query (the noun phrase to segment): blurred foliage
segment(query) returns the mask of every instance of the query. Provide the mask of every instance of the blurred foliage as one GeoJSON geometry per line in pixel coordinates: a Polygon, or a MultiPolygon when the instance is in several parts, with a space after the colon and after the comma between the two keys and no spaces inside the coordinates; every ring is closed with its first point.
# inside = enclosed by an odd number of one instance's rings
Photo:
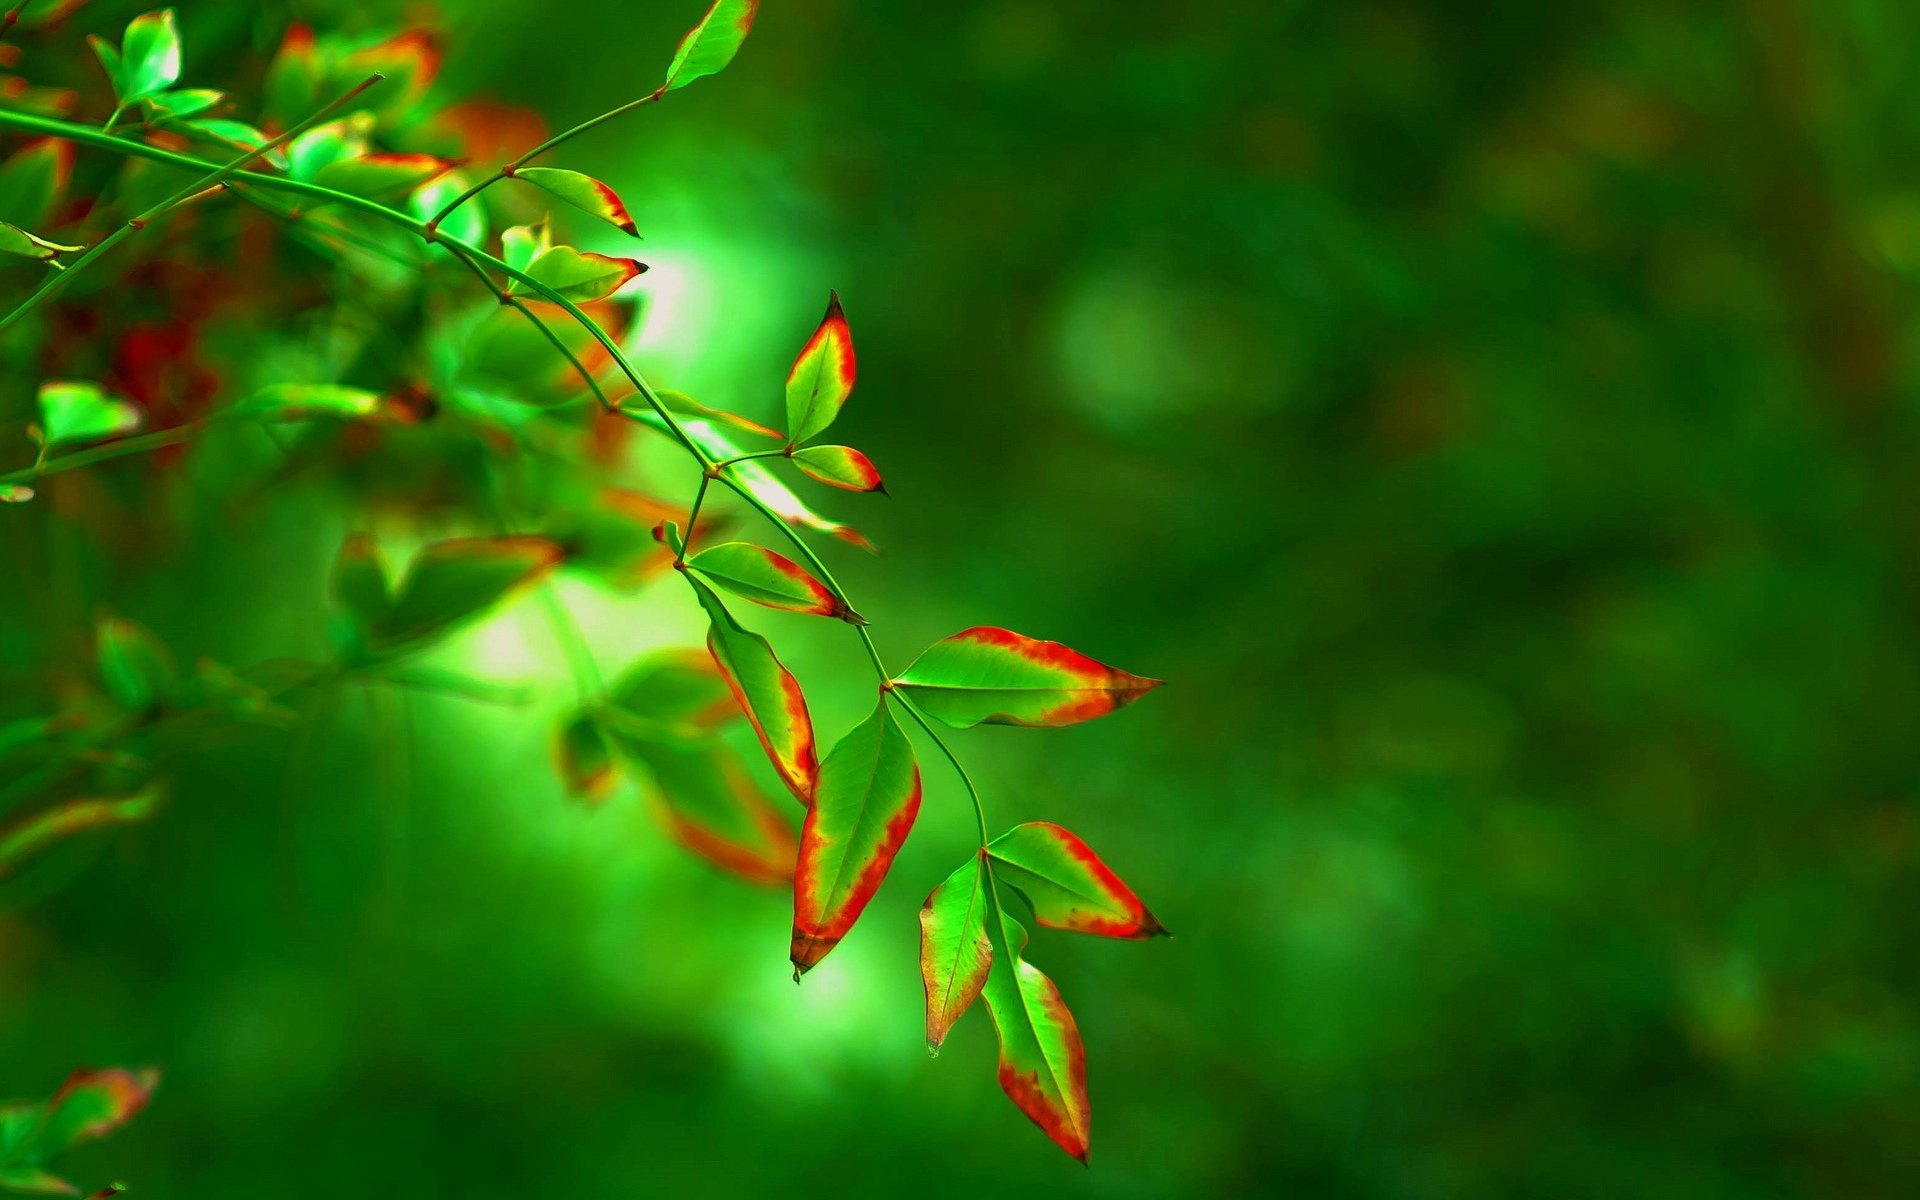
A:
{"type": "MultiPolygon", "coordinates": [[[[858,933],[796,991],[786,980],[786,900],[723,878],[666,846],[629,798],[590,812],[564,802],[547,758],[548,713],[381,692],[352,696],[294,738],[268,732],[196,758],[156,820],[119,833],[71,887],[0,918],[0,1062],[10,1094],[45,1095],[76,1062],[164,1062],[167,1082],[112,1147],[114,1171],[175,1196],[701,1194],[1885,1197],[1920,1189],[1914,949],[1920,553],[1913,289],[1920,266],[1920,10],[1888,0],[1538,6],[1231,0],[1204,6],[1061,0],[772,2],[726,78],[580,141],[566,159],[620,186],[647,240],[640,364],[695,395],[769,420],[793,342],[835,285],[861,337],[862,384],[846,418],[898,498],[866,526],[888,554],[838,569],[895,659],[964,624],[999,622],[1170,678],[1154,707],[1074,731],[965,734],[999,824],[1045,814],[1093,841],[1180,936],[1145,948],[1041,938],[1088,1043],[1096,1130],[1091,1171],[1061,1161],[982,1076],[992,1032],[971,1015],[933,1063],[920,1050],[914,910],[972,837],[960,792],[931,765],[922,824],[858,933]]],[[[26,540],[0,510],[0,666],[11,679],[84,658],[98,605],[146,622],[188,656],[240,662],[317,643],[330,553],[355,517],[346,490],[292,477],[208,521],[189,473],[165,461],[71,476],[116,523],[26,540]]],[[[479,89],[564,123],[628,99],[687,20],[686,4],[351,4],[187,5],[191,36],[234,69],[258,68],[289,18],[369,32],[411,15],[445,34],[449,94],[479,89]]],[[[450,659],[565,701],[560,652],[535,614],[517,609],[453,646],[450,659]]],[[[677,591],[628,598],[570,590],[608,667],[700,628],[677,591]]],[[[780,619],[822,722],[845,728],[864,710],[845,632],[780,619]]],[[[95,0],[82,25],[109,28],[138,7],[95,0]]],[[[86,75],[70,31],[46,43],[86,75]]]]}

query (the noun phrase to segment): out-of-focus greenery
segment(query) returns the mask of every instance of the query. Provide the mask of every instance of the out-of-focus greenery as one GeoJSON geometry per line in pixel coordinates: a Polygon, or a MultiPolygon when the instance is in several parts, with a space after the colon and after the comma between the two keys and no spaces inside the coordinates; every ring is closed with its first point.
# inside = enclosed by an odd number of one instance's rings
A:
{"type": "MultiPolygon", "coordinates": [[[[985,1015],[969,1014],[936,1062],[920,1050],[916,908],[971,844],[963,796],[931,761],[922,823],[856,934],[797,990],[786,979],[787,900],[722,878],[663,843],[630,797],[595,812],[562,801],[544,744],[565,676],[538,615],[517,608],[454,647],[473,670],[542,684],[534,712],[383,693],[311,715],[316,733],[237,742],[177,784],[168,809],[43,903],[0,916],[0,1089],[41,1095],[78,1063],[158,1063],[167,1079],[139,1122],[86,1155],[160,1196],[978,1195],[1423,1197],[1888,1197],[1920,1190],[1914,801],[1920,773],[1920,502],[1913,297],[1920,286],[1920,9],[1886,0],[1657,4],[772,0],[730,71],[576,143],[560,159],[616,183],[648,238],[643,367],[709,401],[772,416],[784,367],[837,286],[861,349],[860,386],[839,427],[882,466],[896,499],[829,501],[887,549],[833,560],[895,661],[965,624],[1000,623],[1172,681],[1147,702],[1086,728],[962,734],[998,825],[1045,817],[1086,836],[1179,936],[1138,946],[1043,935],[1032,951],[1077,1011],[1091,1064],[1093,1168],[1068,1164],[998,1093],[985,1015]]],[[[0,658],[15,673],[80,650],[95,602],[147,622],[184,649],[240,661],[318,644],[327,558],[350,517],[334,491],[292,481],[217,528],[174,529],[163,516],[137,562],[88,563],[82,530],[43,547],[1,540],[9,583],[0,658]]],[[[650,89],[697,2],[514,4],[447,4],[445,86],[536,106],[556,128],[650,89]]],[[[399,4],[187,4],[188,39],[270,48],[289,17],[349,30],[397,21],[399,4]]],[[[768,616],[831,731],[857,720],[870,688],[846,631],[768,616]]],[[[680,591],[619,600],[570,591],[606,664],[699,630],[680,591]]],[[[138,8],[100,1],[81,20],[105,30],[138,8]]]]}

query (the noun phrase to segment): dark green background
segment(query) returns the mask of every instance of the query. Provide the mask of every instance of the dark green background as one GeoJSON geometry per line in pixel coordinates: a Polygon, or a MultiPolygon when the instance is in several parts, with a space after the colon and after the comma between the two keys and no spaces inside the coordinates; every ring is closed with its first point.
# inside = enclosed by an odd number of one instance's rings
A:
{"type": "MultiPolygon", "coordinates": [[[[626,194],[655,268],[640,361],[665,383],[771,418],[785,366],[836,286],[856,330],[861,383],[839,429],[881,463],[896,499],[822,502],[872,531],[885,555],[828,550],[892,660],[966,624],[1004,624],[1171,682],[1111,720],[1071,730],[960,734],[998,823],[1056,819],[1098,847],[1179,936],[1138,946],[1043,935],[1032,950],[1080,1017],[1095,1115],[1092,1169],[1066,1161],[999,1094],[986,1018],[970,1014],[937,1062],[921,1051],[916,907],[971,843],[963,795],[932,762],[922,824],[858,932],[797,991],[787,980],[785,899],[725,880],[661,842],[630,797],[592,814],[564,802],[547,766],[545,716],[565,700],[564,673],[531,605],[462,640],[450,661],[544,687],[535,715],[439,700],[348,697],[303,740],[264,738],[206,759],[164,813],[51,899],[0,918],[0,1091],[42,1093],[78,1063],[159,1063],[167,1079],[145,1117],[74,1164],[177,1198],[651,1196],[1890,1197],[1920,1190],[1915,1007],[1920,550],[1914,302],[1920,238],[1920,10],[1894,0],[1655,4],[771,0],[733,68],[564,152],[626,194]]],[[[106,601],[190,651],[263,655],[318,643],[327,557],[351,514],[333,491],[289,487],[238,526],[167,541],[97,595],[9,604],[8,665],[25,668],[84,635],[83,608],[106,601]]],[[[697,2],[526,4],[448,4],[446,93],[479,88],[567,123],[650,89],[697,2]]],[[[395,6],[185,2],[188,67],[276,39],[287,17],[370,30],[395,6]]],[[[846,632],[768,615],[832,735],[856,719],[870,683],[846,632]]],[[[699,629],[680,591],[619,600],[572,590],[607,667],[699,629]]],[[[79,23],[110,30],[133,6],[96,3],[79,23]]],[[[37,581],[56,567],[9,549],[8,571],[37,581]]]]}

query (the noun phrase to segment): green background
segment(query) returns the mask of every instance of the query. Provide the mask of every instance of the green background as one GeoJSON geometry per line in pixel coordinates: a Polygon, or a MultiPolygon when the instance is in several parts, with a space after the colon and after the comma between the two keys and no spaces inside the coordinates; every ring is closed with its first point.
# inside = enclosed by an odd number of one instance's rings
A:
{"type": "MultiPolygon", "coordinates": [[[[519,605],[447,650],[447,663],[541,686],[532,711],[383,692],[312,709],[306,736],[259,736],[195,760],[166,809],[49,898],[0,914],[0,1092],[44,1095],[74,1065],[158,1063],[167,1078],[144,1117],[68,1165],[160,1197],[718,1196],[1885,1197],[1920,1191],[1915,992],[1920,566],[1914,302],[1920,234],[1920,10],[1891,0],[1662,4],[770,0],[735,65],[558,156],[620,188],[647,238],[640,364],[663,382],[765,419],[830,286],[840,290],[860,349],[860,385],[837,429],[881,464],[895,499],[826,498],[886,551],[826,550],[891,661],[968,624],[1003,624],[1171,682],[1124,714],[1071,730],[957,734],[999,825],[1049,818],[1087,837],[1178,936],[1136,945],[1043,934],[1031,950],[1080,1018],[1095,1114],[1091,1169],[1065,1160],[999,1094],[987,1019],[970,1013],[937,1061],[921,1050],[916,908],[972,843],[964,795],[932,761],[920,827],[856,934],[797,989],[787,980],[787,899],[725,879],[663,842],[630,794],[594,812],[562,799],[545,744],[566,676],[534,605],[519,605]]],[[[327,560],[354,511],[345,490],[293,480],[223,524],[162,528],[138,556],[77,581],[61,539],[1,535],[7,684],[28,704],[102,604],[152,625],[181,653],[239,661],[321,645],[327,560]]],[[[482,90],[568,123],[651,89],[697,2],[501,3],[446,4],[447,96],[482,90]]],[[[297,15],[346,31],[378,30],[401,6],[183,3],[189,82],[215,83],[297,15]]],[[[859,717],[872,685],[846,630],[763,613],[832,737],[859,717]]],[[[683,589],[623,598],[569,585],[603,666],[699,634],[683,589]]],[[[76,24],[109,31],[138,7],[98,2],[76,24]]]]}

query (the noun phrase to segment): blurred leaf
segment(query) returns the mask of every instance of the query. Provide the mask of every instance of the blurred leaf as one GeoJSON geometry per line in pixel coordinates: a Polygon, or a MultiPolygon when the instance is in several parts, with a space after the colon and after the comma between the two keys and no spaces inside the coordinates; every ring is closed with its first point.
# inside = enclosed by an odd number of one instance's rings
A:
{"type": "Polygon", "coordinates": [[[370,114],[360,112],[318,125],[299,134],[286,145],[289,174],[295,179],[314,183],[322,171],[334,163],[346,161],[365,155],[370,151],[370,136],[373,122],[370,114]]]}
{"type": "Polygon", "coordinates": [[[617,716],[639,720],[642,732],[656,740],[685,741],[706,737],[721,725],[741,717],[740,708],[711,656],[696,651],[675,649],[656,652],[638,661],[609,692],[610,705],[617,716]]]}
{"type": "Polygon", "coordinates": [[[564,719],[556,733],[554,747],[556,768],[568,795],[595,803],[606,800],[620,780],[612,743],[592,713],[576,713],[564,719]]]}
{"type": "Polygon", "coordinates": [[[633,236],[638,236],[637,229],[624,203],[610,187],[591,177],[575,171],[551,168],[530,167],[516,170],[512,177],[535,185],[580,210],[599,218],[633,236]]]}
{"type": "Polygon", "coordinates": [[[773,439],[783,436],[777,431],[733,413],[707,406],[678,391],[662,389],[656,393],[660,403],[678,418],[708,421],[729,426],[734,429],[773,439]]]}
{"type": "Polygon", "coordinates": [[[388,198],[409,190],[448,170],[452,163],[435,155],[406,153],[374,153],[335,159],[319,167],[311,180],[317,185],[372,199],[388,198]]]}
{"type": "Polygon", "coordinates": [[[801,471],[817,481],[850,491],[887,493],[880,474],[867,457],[859,451],[846,446],[813,446],[797,450],[789,457],[801,471]]]}
{"type": "Polygon", "coordinates": [[[377,542],[370,533],[354,533],[344,540],[337,554],[331,580],[331,591],[334,599],[350,617],[363,636],[386,618],[391,603],[389,575],[377,542]]]}
{"type": "Polygon", "coordinates": [[[750,31],[757,11],[759,0],[715,0],[705,15],[680,41],[660,91],[664,92],[683,87],[699,78],[717,73],[730,63],[750,31]]]}
{"type": "Polygon", "coordinates": [[[995,627],[975,627],[935,643],[894,680],[903,693],[923,711],[958,729],[984,723],[1045,727],[1072,725],[1109,714],[1158,686],[1162,681],[1140,677],[1100,663],[1057,642],[1040,641],[995,627]]]}
{"type": "Polygon", "coordinates": [[[989,844],[995,878],[1017,889],[1033,908],[1035,919],[1042,926],[1114,938],[1139,939],[1167,933],[1126,884],[1077,836],[1056,824],[1031,822],[1016,826],[989,844]]]}
{"type": "Polygon", "coordinates": [[[125,30],[120,54],[121,102],[131,102],[166,89],[178,80],[181,69],[181,43],[173,9],[169,8],[147,13],[133,19],[125,30]]]}
{"type": "Polygon", "coordinates": [[[38,397],[42,441],[50,448],[63,445],[99,441],[120,436],[138,429],[142,423],[142,412],[129,402],[109,395],[96,384],[74,381],[50,380],[40,385],[38,397]]]}
{"type": "Polygon", "coordinates": [[[992,957],[986,930],[986,875],[977,852],[929,894],[921,910],[921,963],[926,1011],[926,1040],[929,1051],[938,1052],[949,1031],[979,995],[986,981],[992,957]]]}
{"type": "MultiPolygon", "coordinates": [[[[428,221],[445,206],[468,189],[472,181],[462,172],[454,168],[424,183],[409,196],[409,209],[421,221],[428,221]]],[[[439,227],[448,236],[475,247],[483,246],[488,232],[485,205],[470,201],[451,211],[439,227]]]]}
{"type": "Polygon", "coordinates": [[[225,93],[215,89],[196,88],[192,89],[175,89],[159,92],[146,97],[145,102],[157,113],[176,118],[191,117],[210,109],[225,99],[225,93]]]}
{"type": "Polygon", "coordinates": [[[357,418],[371,416],[380,409],[381,395],[368,390],[333,384],[275,384],[259,390],[235,407],[235,414],[279,421],[302,420],[323,417],[357,418]]]}
{"type": "Polygon", "coordinates": [[[452,539],[429,544],[416,555],[387,612],[370,630],[376,648],[394,648],[435,635],[479,615],[512,593],[534,583],[558,565],[562,557],[559,547],[545,538],[526,536],[452,539]]]}
{"type": "Polygon", "coordinates": [[[741,710],[746,714],[780,779],[803,804],[811,804],[820,769],[812,725],[804,695],[795,677],[780,663],[765,638],[738,625],[717,595],[692,575],[683,573],[710,617],[709,650],[741,710]]]}
{"type": "Polygon", "coordinates": [[[921,805],[921,778],[910,740],[892,715],[884,692],[870,717],[842,738],[824,761],[803,828],[795,884],[795,915],[790,953],[797,979],[824,958],[848,933],[878,889],[911,830],[921,805]]]}
{"type": "Polygon", "coordinates": [[[798,564],[770,550],[748,543],[727,542],[699,552],[687,561],[687,565],[734,594],[767,607],[811,615],[843,617],[858,625],[865,622],[849,611],[839,597],[798,564]]]}
{"type": "Polygon", "coordinates": [[[0,221],[20,227],[39,227],[47,222],[66,195],[75,152],[73,144],[65,140],[42,138],[28,143],[0,164],[0,221]]]}
{"type": "Polygon", "coordinates": [[[791,367],[785,390],[789,445],[800,446],[830,426],[846,402],[855,383],[856,363],[851,334],[836,294],[832,292],[825,316],[791,367]]]}
{"type": "Polygon", "coordinates": [[[793,877],[797,841],[789,823],[752,779],[734,751],[720,742],[688,745],[622,736],[619,743],[651,779],[662,823],[675,840],[710,863],[751,882],[773,886],[787,884],[793,877]]]}
{"type": "Polygon", "coordinates": [[[84,833],[145,820],[156,808],[160,794],[157,786],[151,785],[146,789],[127,797],[104,799],[77,799],[64,802],[26,818],[0,833],[0,878],[12,874],[27,859],[53,845],[84,833]]]}
{"type": "Polygon", "coordinates": [[[170,695],[176,682],[175,670],[165,646],[145,627],[121,618],[107,617],[100,621],[97,631],[97,665],[103,683],[109,695],[120,708],[130,713],[143,713],[170,695]]]}

